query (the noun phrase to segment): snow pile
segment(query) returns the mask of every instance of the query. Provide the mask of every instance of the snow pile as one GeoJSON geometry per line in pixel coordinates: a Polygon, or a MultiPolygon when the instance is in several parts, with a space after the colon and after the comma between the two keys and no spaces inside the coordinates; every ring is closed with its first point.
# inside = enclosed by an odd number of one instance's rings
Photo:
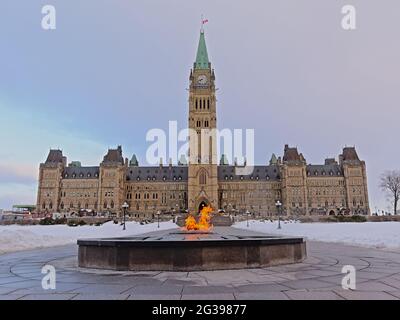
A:
{"type": "Polygon", "coordinates": [[[288,236],[301,236],[311,240],[327,242],[334,242],[368,247],[381,248],[400,249],[400,222],[376,222],[354,223],[303,223],[291,221],[289,222],[281,222],[282,229],[277,229],[278,223],[268,221],[264,222],[251,220],[247,228],[247,221],[236,223],[233,227],[272,234],[278,234],[288,236]]]}
{"type": "Polygon", "coordinates": [[[4,226],[0,226],[0,254],[17,251],[63,245],[76,243],[77,239],[108,237],[117,237],[134,235],[154,231],[176,228],[177,226],[172,222],[160,222],[160,228],[158,229],[156,223],[142,225],[136,222],[126,222],[126,231],[123,231],[121,225],[110,222],[104,224],[100,226],[84,226],[70,227],[66,225],[54,225],[44,226],[40,225],[24,226],[16,225],[4,226]]]}

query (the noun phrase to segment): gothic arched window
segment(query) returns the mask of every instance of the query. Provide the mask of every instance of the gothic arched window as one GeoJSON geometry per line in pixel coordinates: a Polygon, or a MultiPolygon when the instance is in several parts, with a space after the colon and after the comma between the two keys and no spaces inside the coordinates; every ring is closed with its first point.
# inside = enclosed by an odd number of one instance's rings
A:
{"type": "Polygon", "coordinates": [[[205,171],[201,171],[199,177],[199,184],[201,185],[205,185],[206,183],[206,175],[205,171]]]}

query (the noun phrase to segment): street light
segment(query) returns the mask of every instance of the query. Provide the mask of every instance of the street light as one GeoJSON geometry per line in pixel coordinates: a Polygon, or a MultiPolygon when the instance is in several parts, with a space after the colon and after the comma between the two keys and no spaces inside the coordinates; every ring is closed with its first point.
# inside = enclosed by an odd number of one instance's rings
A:
{"type": "Polygon", "coordinates": [[[282,204],[278,199],[275,204],[278,210],[278,229],[281,229],[280,219],[281,211],[282,204]]]}
{"type": "Polygon", "coordinates": [[[129,206],[127,202],[124,202],[123,206],[122,204],[123,212],[123,230],[126,230],[126,211],[128,207],[129,209],[129,206]]]}
{"type": "Polygon", "coordinates": [[[246,213],[247,219],[247,227],[249,227],[249,219],[250,213],[247,209],[246,213]]]}
{"type": "Polygon", "coordinates": [[[161,227],[160,226],[160,219],[159,221],[161,212],[159,211],[158,210],[156,214],[157,216],[157,221],[158,223],[157,228],[161,227]]]}

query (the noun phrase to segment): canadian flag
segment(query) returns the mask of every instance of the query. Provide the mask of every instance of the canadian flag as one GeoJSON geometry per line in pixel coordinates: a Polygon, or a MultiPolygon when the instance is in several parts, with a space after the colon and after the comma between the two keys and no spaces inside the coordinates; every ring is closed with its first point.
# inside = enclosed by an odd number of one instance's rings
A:
{"type": "Polygon", "coordinates": [[[203,25],[209,22],[209,20],[207,19],[203,19],[202,22],[203,25]]]}

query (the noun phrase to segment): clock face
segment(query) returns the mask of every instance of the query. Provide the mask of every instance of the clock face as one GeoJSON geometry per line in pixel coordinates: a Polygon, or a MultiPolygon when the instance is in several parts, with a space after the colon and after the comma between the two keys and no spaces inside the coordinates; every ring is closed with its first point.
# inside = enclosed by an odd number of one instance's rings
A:
{"type": "Polygon", "coordinates": [[[207,76],[203,75],[200,75],[197,79],[198,84],[203,85],[207,84],[208,78],[207,80],[207,76]]]}

